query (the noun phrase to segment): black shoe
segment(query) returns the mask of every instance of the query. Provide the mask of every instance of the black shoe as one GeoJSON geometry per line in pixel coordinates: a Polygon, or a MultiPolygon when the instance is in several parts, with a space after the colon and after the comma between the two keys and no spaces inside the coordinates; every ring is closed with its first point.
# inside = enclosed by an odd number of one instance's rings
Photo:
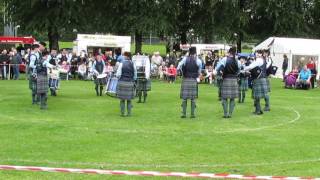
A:
{"type": "Polygon", "coordinates": [[[268,111],[269,112],[270,111],[270,107],[266,107],[265,106],[264,111],[268,111]]]}
{"type": "Polygon", "coordinates": [[[253,112],[254,115],[262,115],[264,113],[261,111],[257,112],[253,112]]]}
{"type": "Polygon", "coordinates": [[[230,117],[228,115],[224,115],[224,116],[222,117],[226,119],[230,117]]]}
{"type": "Polygon", "coordinates": [[[181,115],[181,118],[186,118],[186,115],[181,115]]]}
{"type": "Polygon", "coordinates": [[[142,103],[140,100],[136,103],[142,103]]]}

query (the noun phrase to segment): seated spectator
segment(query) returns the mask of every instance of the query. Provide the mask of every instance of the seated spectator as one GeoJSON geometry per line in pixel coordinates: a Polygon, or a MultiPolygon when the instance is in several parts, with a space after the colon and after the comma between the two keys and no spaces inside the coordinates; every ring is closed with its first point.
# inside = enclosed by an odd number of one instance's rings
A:
{"type": "Polygon", "coordinates": [[[298,79],[299,71],[297,66],[286,76],[285,77],[285,88],[294,88],[296,83],[297,77],[298,79]]]}
{"type": "Polygon", "coordinates": [[[310,87],[311,71],[307,68],[306,64],[300,72],[296,82],[296,88],[309,89],[310,87]]]}
{"type": "Polygon", "coordinates": [[[167,79],[166,75],[167,77],[167,69],[168,69],[165,64],[165,63],[164,61],[160,67],[159,65],[159,76],[160,80],[166,80],[167,79]]]}
{"type": "Polygon", "coordinates": [[[173,83],[175,81],[177,73],[177,70],[174,65],[170,65],[170,66],[167,71],[167,74],[169,83],[173,83]]]}
{"type": "Polygon", "coordinates": [[[212,84],[212,79],[213,79],[212,77],[213,73],[213,68],[211,64],[209,67],[208,65],[208,68],[206,68],[205,84],[206,83],[212,84]]]}
{"type": "Polygon", "coordinates": [[[78,68],[78,78],[82,80],[85,80],[86,78],[87,68],[85,63],[83,63],[79,65],[78,68]]]}
{"type": "Polygon", "coordinates": [[[63,80],[68,80],[68,78],[70,70],[70,66],[66,61],[62,61],[62,64],[60,70],[61,75],[60,73],[60,79],[63,80]]]}

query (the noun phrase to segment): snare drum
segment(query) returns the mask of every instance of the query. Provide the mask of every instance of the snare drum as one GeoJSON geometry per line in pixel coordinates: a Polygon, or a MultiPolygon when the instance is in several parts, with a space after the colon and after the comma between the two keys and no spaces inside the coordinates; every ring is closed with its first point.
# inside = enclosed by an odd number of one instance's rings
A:
{"type": "Polygon", "coordinates": [[[106,93],[110,95],[114,95],[115,97],[116,93],[116,90],[118,82],[118,78],[114,77],[113,77],[109,79],[107,85],[106,93]]]}
{"type": "Polygon", "coordinates": [[[106,84],[106,80],[107,74],[99,74],[96,79],[95,82],[96,83],[101,85],[105,85],[106,84]]]}

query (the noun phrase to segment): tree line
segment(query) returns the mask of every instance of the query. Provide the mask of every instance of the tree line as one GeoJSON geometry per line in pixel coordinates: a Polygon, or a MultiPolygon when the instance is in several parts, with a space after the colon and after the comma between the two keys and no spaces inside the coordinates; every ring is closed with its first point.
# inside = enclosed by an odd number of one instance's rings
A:
{"type": "Polygon", "coordinates": [[[136,52],[141,52],[142,42],[143,36],[151,32],[160,37],[174,37],[180,43],[184,44],[195,40],[199,40],[204,43],[211,43],[216,39],[224,39],[228,42],[236,42],[240,50],[242,40],[259,39],[263,39],[270,36],[320,38],[320,33],[319,29],[320,21],[320,0],[134,0],[44,0],[2,0],[1,8],[5,8],[7,14],[13,21],[21,26],[21,31],[27,34],[46,34],[49,41],[50,48],[59,48],[58,42],[62,35],[72,32],[85,33],[108,33],[120,35],[134,35],[136,44],[136,52]]]}

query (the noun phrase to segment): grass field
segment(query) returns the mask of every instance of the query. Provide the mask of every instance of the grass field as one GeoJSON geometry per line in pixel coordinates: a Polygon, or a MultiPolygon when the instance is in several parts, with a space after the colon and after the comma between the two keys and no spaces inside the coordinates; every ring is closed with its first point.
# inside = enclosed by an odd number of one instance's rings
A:
{"type": "MultiPolygon", "coordinates": [[[[237,104],[233,117],[227,120],[222,118],[222,108],[220,103],[217,99],[217,89],[213,86],[201,84],[199,88],[199,95],[196,119],[180,119],[179,83],[169,84],[162,82],[153,82],[147,104],[140,104],[134,103],[133,116],[124,118],[119,116],[119,100],[108,96],[96,97],[94,91],[93,82],[83,81],[63,81],[57,97],[48,97],[49,109],[43,112],[36,106],[31,105],[31,99],[27,81],[0,81],[0,164],[84,168],[95,168],[125,170],[176,171],[189,172],[205,172],[265,175],[310,176],[320,177],[320,146],[319,142],[320,114],[318,110],[320,103],[319,89],[304,91],[283,89],[280,80],[272,79],[271,112],[258,116],[251,115],[253,108],[252,100],[247,98],[245,104],[237,104]]],[[[134,177],[29,172],[0,171],[0,179],[151,179],[177,179],[171,178],[134,177]]]]}

